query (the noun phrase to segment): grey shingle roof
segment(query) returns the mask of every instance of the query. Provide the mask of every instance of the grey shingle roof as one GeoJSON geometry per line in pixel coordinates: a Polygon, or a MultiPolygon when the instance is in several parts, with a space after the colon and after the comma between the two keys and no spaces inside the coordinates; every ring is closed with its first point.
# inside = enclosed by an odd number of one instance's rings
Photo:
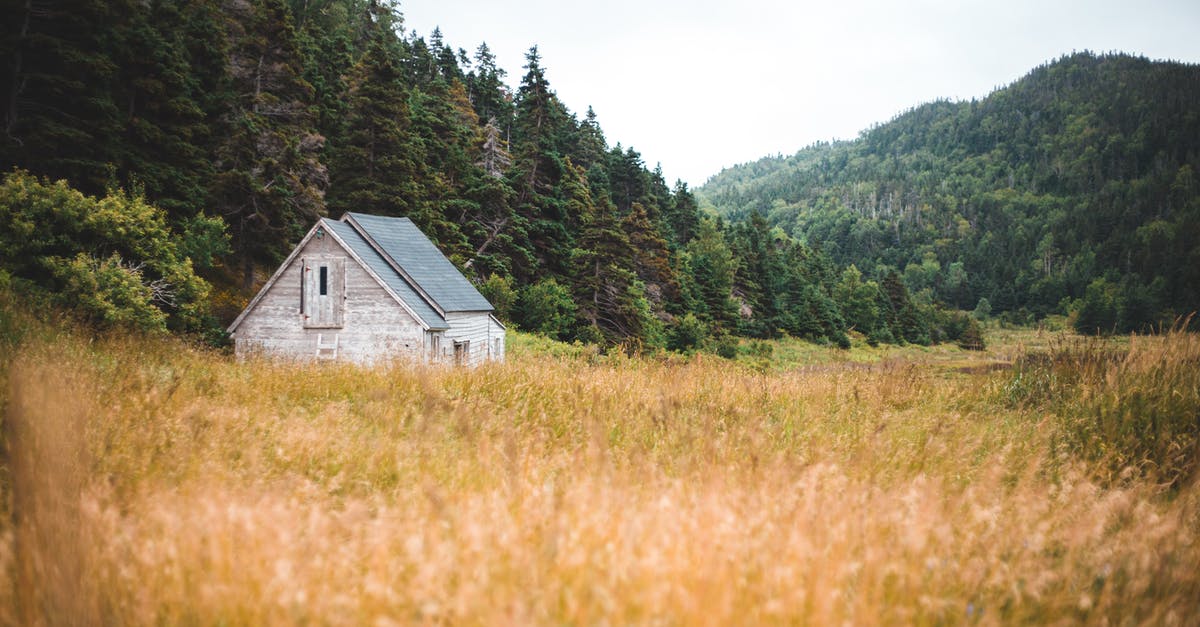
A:
{"type": "Polygon", "coordinates": [[[386,217],[355,213],[346,213],[341,220],[358,226],[366,237],[394,261],[404,275],[414,283],[417,290],[430,299],[442,312],[493,311],[493,307],[429,239],[407,218],[386,217]]]}
{"type": "Polygon", "coordinates": [[[342,240],[399,296],[428,327],[439,330],[449,329],[449,325],[442,315],[420,296],[408,282],[394,270],[390,264],[348,223],[323,219],[322,224],[342,240]]]}

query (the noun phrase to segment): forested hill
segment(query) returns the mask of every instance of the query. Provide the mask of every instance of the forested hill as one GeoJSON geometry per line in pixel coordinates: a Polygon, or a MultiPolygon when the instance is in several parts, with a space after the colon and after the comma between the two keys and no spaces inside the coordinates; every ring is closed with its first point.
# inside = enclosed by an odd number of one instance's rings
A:
{"type": "Polygon", "coordinates": [[[890,268],[901,272],[909,288],[961,308],[973,308],[983,299],[992,310],[1019,312],[1021,317],[1076,312],[1080,329],[1137,329],[1200,307],[1200,66],[1129,56],[1079,53],[1037,68],[1020,80],[978,101],[928,103],[863,132],[857,140],[813,145],[789,157],[768,158],[722,171],[696,192],[730,220],[741,220],[757,211],[789,233],[828,254],[839,264],[853,264],[868,276],[883,276],[890,268]]]}

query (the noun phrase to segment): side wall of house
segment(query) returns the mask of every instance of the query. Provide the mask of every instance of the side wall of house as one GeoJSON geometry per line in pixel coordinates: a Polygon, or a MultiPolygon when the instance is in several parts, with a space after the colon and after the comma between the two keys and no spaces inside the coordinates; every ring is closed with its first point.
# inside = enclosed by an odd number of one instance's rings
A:
{"type": "Polygon", "coordinates": [[[490,327],[489,333],[490,337],[490,359],[497,361],[504,361],[506,354],[506,329],[495,319],[489,315],[488,319],[490,327]]]}
{"type": "Polygon", "coordinates": [[[499,345],[502,352],[504,347],[503,329],[493,321],[488,312],[448,312],[445,317],[451,328],[445,332],[443,343],[443,361],[447,363],[455,363],[455,343],[468,342],[463,360],[463,365],[478,365],[493,359],[503,359],[503,352],[498,356],[494,355],[496,344],[497,332],[501,332],[499,345]]]}
{"type": "MultiPolygon", "coordinates": [[[[239,357],[255,353],[284,358],[313,359],[318,356],[318,338],[322,346],[331,347],[335,345],[337,358],[363,363],[369,363],[397,359],[423,359],[425,347],[424,333],[420,324],[393,299],[332,237],[313,237],[241,323],[234,333],[236,351],[239,357]],[[301,308],[303,259],[314,257],[345,257],[345,292],[342,327],[338,328],[306,328],[301,308]]],[[[333,357],[333,348],[322,351],[322,357],[333,357]]]]}

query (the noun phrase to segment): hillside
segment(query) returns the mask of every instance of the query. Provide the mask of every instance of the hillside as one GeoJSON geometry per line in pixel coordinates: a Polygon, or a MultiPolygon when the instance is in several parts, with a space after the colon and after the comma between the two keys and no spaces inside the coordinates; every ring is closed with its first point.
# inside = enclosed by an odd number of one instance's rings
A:
{"type": "Polygon", "coordinates": [[[1019,318],[1075,311],[1080,329],[1137,330],[1200,307],[1200,66],[1126,56],[1079,53],[1037,68],[1020,80],[978,101],[926,103],[862,133],[857,140],[810,146],[789,157],[768,158],[722,171],[695,192],[701,199],[735,222],[758,212],[790,234],[825,252],[839,265],[854,264],[867,276],[883,276],[890,268],[902,272],[908,287],[959,308],[974,308],[984,298],[993,311],[1020,313],[1019,318]]]}

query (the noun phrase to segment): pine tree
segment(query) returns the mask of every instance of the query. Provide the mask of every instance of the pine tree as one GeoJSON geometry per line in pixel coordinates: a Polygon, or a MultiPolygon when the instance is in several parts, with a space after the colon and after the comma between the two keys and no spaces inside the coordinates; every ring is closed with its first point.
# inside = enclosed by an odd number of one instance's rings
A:
{"type": "Polygon", "coordinates": [[[922,320],[903,280],[895,270],[891,270],[885,276],[880,285],[882,294],[881,305],[891,333],[896,339],[918,344],[926,344],[930,342],[927,324],[922,320]]]}
{"type": "Polygon", "coordinates": [[[713,220],[702,220],[696,235],[686,246],[686,265],[694,300],[693,309],[702,320],[715,328],[731,331],[736,324],[738,316],[737,306],[731,299],[737,262],[726,242],[720,226],[713,220]]]}
{"type": "Polygon", "coordinates": [[[122,113],[122,135],[118,150],[120,156],[118,172],[121,181],[141,188],[148,198],[167,211],[173,222],[181,223],[204,210],[208,204],[207,186],[214,176],[210,159],[214,133],[206,118],[213,109],[209,94],[221,95],[224,73],[210,69],[225,62],[219,51],[225,37],[211,20],[210,8],[203,5],[185,6],[160,0],[144,8],[138,7],[127,14],[124,27],[112,35],[119,41],[115,58],[119,68],[114,97],[122,113]]]}
{"type": "Polygon", "coordinates": [[[740,294],[751,313],[751,317],[742,319],[741,332],[756,337],[775,337],[778,332],[779,312],[776,292],[779,274],[776,267],[777,259],[774,254],[772,236],[765,217],[755,210],[746,222],[733,227],[731,247],[739,261],[735,284],[735,288],[740,294]]]}
{"type": "Polygon", "coordinates": [[[665,217],[669,227],[669,242],[675,247],[686,246],[698,231],[700,219],[698,203],[686,183],[680,180],[676,182],[665,217]]]}
{"type": "Polygon", "coordinates": [[[613,345],[635,338],[647,338],[656,323],[651,313],[644,289],[631,265],[635,255],[633,246],[617,215],[616,209],[606,197],[593,202],[583,170],[568,163],[568,176],[564,178],[570,212],[583,216],[578,248],[572,253],[573,265],[576,271],[575,290],[580,317],[586,326],[583,338],[613,345]]]}
{"type": "Polygon", "coordinates": [[[632,267],[639,279],[645,285],[647,295],[656,311],[663,312],[682,313],[680,287],[671,264],[670,252],[666,239],[660,235],[656,226],[651,222],[644,206],[635,202],[630,212],[621,222],[622,229],[627,233],[633,252],[632,267]]]}
{"type": "Polygon", "coordinates": [[[425,154],[422,146],[414,141],[409,93],[394,48],[386,41],[394,35],[381,29],[347,78],[345,129],[332,152],[329,208],[335,215],[350,211],[393,216],[410,216],[421,213],[420,205],[425,197],[425,154]]]}
{"type": "Polygon", "coordinates": [[[497,126],[507,142],[513,110],[511,94],[503,82],[506,72],[496,65],[496,58],[486,43],[481,43],[474,54],[474,66],[471,72],[467,74],[465,81],[468,89],[468,98],[473,105],[479,118],[483,120],[497,120],[497,126]]]}
{"type": "Polygon", "coordinates": [[[251,287],[255,263],[276,264],[314,221],[324,213],[324,190],[327,184],[327,172],[319,157],[324,138],[315,132],[315,117],[312,112],[314,95],[312,87],[302,77],[303,64],[290,14],[280,0],[226,0],[224,7],[229,35],[229,74],[235,99],[224,121],[225,141],[217,152],[217,175],[214,182],[215,202],[231,228],[234,246],[242,261],[244,287],[251,287]]]}
{"type": "Polygon", "coordinates": [[[573,234],[567,227],[571,191],[558,188],[567,170],[560,145],[570,130],[570,122],[565,108],[551,89],[540,64],[536,45],[526,54],[527,72],[518,91],[514,129],[514,161],[510,182],[516,194],[514,210],[523,222],[524,232],[517,231],[527,242],[526,246],[537,263],[536,267],[518,267],[513,269],[516,276],[525,282],[547,275],[565,275],[569,252],[573,245],[573,234]]]}
{"type": "Polygon", "coordinates": [[[116,46],[111,35],[124,29],[125,16],[137,13],[133,1],[77,0],[68,1],[28,0],[5,3],[3,48],[7,69],[2,83],[3,133],[0,137],[0,160],[6,167],[17,164],[37,174],[70,181],[79,190],[96,195],[113,182],[122,125],[120,109],[111,90],[120,69],[114,56],[116,46]]]}

